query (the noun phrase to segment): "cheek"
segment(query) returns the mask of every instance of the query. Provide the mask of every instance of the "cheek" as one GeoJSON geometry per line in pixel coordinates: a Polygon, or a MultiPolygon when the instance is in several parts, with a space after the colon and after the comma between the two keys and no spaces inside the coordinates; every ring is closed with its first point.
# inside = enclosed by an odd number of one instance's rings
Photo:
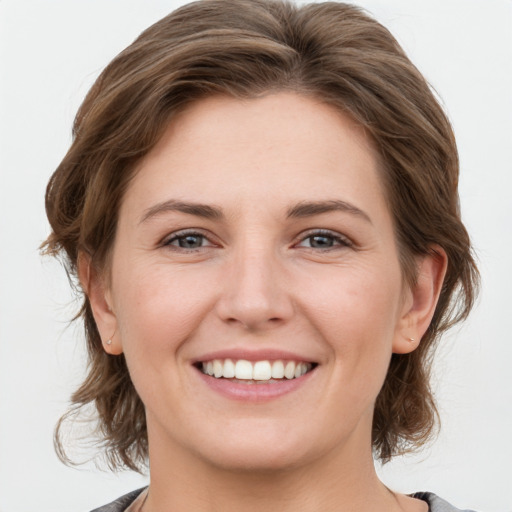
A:
{"type": "Polygon", "coordinates": [[[128,357],[149,358],[156,353],[174,350],[191,336],[211,307],[213,299],[212,295],[216,279],[209,272],[206,280],[205,272],[189,268],[172,268],[165,264],[119,266],[117,274],[120,278],[114,283],[116,311],[124,351],[128,357]]]}
{"type": "Polygon", "coordinates": [[[324,293],[318,288],[308,299],[309,310],[307,314],[310,320],[328,342],[334,354],[336,363],[342,365],[349,361],[353,363],[352,367],[363,365],[373,366],[380,363],[386,367],[392,348],[392,343],[399,315],[401,291],[401,274],[397,267],[377,265],[369,265],[360,268],[341,271],[337,274],[331,273],[329,286],[325,288],[328,292],[324,293]]]}

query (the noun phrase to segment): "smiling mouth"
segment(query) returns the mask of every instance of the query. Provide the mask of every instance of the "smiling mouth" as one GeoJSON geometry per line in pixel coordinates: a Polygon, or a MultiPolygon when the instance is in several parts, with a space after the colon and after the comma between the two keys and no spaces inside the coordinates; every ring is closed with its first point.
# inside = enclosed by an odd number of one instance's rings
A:
{"type": "Polygon", "coordinates": [[[229,379],[231,382],[245,384],[264,384],[277,383],[288,380],[297,379],[310,372],[317,366],[317,364],[303,361],[266,360],[256,361],[225,359],[215,359],[208,361],[200,362],[195,365],[203,374],[219,379],[229,379]]]}

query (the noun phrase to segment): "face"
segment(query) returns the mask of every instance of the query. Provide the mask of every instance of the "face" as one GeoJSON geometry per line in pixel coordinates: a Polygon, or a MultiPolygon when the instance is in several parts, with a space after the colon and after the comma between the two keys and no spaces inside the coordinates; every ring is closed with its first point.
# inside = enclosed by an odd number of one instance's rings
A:
{"type": "Polygon", "coordinates": [[[377,157],[361,129],[337,111],[313,99],[287,92],[245,101],[216,96],[196,103],[174,120],[162,139],[141,163],[122,203],[113,254],[110,281],[105,292],[116,334],[112,350],[124,351],[132,380],[146,408],[151,452],[178,453],[223,468],[277,468],[295,466],[346,453],[370,453],[373,404],[384,380],[391,354],[404,337],[405,319],[411,304],[401,275],[392,221],[379,177],[377,157]]]}

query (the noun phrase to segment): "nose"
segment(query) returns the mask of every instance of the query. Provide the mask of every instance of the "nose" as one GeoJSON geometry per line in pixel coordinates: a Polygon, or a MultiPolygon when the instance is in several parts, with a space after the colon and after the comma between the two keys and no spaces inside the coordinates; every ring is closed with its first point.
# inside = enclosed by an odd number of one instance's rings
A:
{"type": "Polygon", "coordinates": [[[293,316],[294,310],[293,303],[289,288],[286,284],[286,277],[278,258],[269,248],[261,250],[241,250],[234,254],[227,269],[221,295],[217,303],[217,313],[221,320],[227,323],[240,326],[251,331],[263,331],[284,324],[293,316]]]}

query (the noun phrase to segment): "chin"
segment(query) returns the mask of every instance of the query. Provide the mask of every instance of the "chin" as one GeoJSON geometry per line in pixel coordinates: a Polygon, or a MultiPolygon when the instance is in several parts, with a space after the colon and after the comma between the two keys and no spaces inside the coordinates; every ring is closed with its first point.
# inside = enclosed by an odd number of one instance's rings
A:
{"type": "Polygon", "coordinates": [[[237,452],[224,450],[220,453],[213,454],[209,452],[204,459],[210,465],[218,469],[229,472],[253,474],[262,474],[284,472],[301,466],[308,461],[298,453],[286,453],[281,450],[277,453],[266,453],[267,449],[260,447],[251,447],[237,452]]]}
{"type": "Polygon", "coordinates": [[[239,429],[235,432],[231,429],[227,429],[224,434],[216,439],[210,439],[199,455],[209,464],[222,470],[243,473],[259,473],[278,472],[293,469],[310,462],[318,456],[318,443],[305,443],[304,439],[311,439],[311,436],[305,436],[299,432],[293,433],[281,427],[272,429],[268,426],[256,428],[252,426],[251,428],[239,429]],[[316,450],[312,449],[316,444],[316,450]]]}

